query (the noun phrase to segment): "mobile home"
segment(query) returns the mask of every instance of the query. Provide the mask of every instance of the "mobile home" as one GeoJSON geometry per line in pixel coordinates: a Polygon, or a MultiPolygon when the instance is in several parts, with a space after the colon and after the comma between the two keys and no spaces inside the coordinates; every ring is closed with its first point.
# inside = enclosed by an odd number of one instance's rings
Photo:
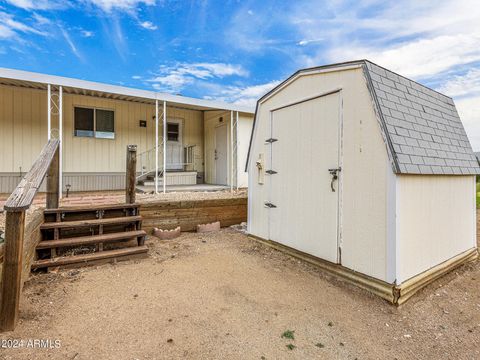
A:
{"type": "Polygon", "coordinates": [[[10,193],[30,167],[49,138],[54,137],[61,139],[61,190],[80,191],[112,190],[124,188],[125,154],[126,146],[130,144],[138,145],[137,174],[139,183],[152,190],[163,191],[177,185],[187,189],[188,185],[203,184],[217,185],[214,189],[246,187],[248,179],[244,169],[254,112],[249,108],[221,102],[198,99],[37,73],[0,68],[0,150],[3,158],[0,164],[0,193],[10,193]]]}
{"type": "Polygon", "coordinates": [[[476,236],[475,175],[480,174],[480,169],[452,99],[373,63],[363,60],[302,70],[298,71],[258,101],[248,158],[249,194],[248,232],[255,237],[315,263],[395,303],[404,302],[419,288],[450,269],[477,256],[476,236]]]}

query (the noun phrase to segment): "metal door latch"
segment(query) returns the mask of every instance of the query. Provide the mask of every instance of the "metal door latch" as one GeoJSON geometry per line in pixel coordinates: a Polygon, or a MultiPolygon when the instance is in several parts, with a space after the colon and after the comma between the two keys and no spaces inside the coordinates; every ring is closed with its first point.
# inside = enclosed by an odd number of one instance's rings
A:
{"type": "Polygon", "coordinates": [[[271,175],[276,174],[277,174],[277,171],[271,170],[267,170],[266,173],[271,175]]]}
{"type": "Polygon", "coordinates": [[[269,202],[265,202],[264,205],[265,207],[270,208],[276,208],[277,206],[269,202]]]}
{"type": "Polygon", "coordinates": [[[338,174],[337,173],[341,171],[341,167],[337,168],[328,169],[329,172],[332,176],[331,184],[331,188],[332,192],[335,192],[334,183],[338,178],[338,174]]]}

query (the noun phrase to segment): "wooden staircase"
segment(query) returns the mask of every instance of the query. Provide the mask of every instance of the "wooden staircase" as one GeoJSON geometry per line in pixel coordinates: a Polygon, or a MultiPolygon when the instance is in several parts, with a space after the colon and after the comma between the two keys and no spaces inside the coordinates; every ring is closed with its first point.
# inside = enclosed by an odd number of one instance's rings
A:
{"type": "Polygon", "coordinates": [[[32,265],[32,270],[43,268],[61,267],[75,267],[87,265],[95,265],[110,262],[145,257],[149,249],[144,244],[146,234],[141,228],[142,218],[139,214],[139,204],[115,204],[111,205],[50,209],[44,210],[44,222],[41,226],[42,239],[36,247],[37,258],[32,265]]]}

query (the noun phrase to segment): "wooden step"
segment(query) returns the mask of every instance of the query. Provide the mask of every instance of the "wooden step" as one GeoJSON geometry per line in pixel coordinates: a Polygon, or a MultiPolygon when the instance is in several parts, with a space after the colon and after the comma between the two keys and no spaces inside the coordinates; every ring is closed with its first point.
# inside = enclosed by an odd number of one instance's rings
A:
{"type": "Polygon", "coordinates": [[[90,212],[98,210],[105,210],[128,209],[137,208],[141,205],[137,203],[131,204],[127,204],[121,203],[123,204],[110,204],[96,205],[89,207],[84,205],[76,206],[72,206],[60,208],[52,209],[45,209],[44,214],[68,213],[77,212],[90,212]]]}
{"type": "Polygon", "coordinates": [[[141,255],[146,256],[148,249],[146,245],[133,247],[104,251],[87,254],[68,256],[49,259],[38,260],[34,261],[31,268],[36,269],[48,267],[66,266],[77,265],[75,266],[94,265],[101,263],[111,262],[115,260],[119,261],[123,260],[127,260],[140,257],[141,255]]]}
{"type": "Polygon", "coordinates": [[[142,216],[124,216],[126,217],[108,218],[97,219],[87,220],[71,221],[57,222],[53,222],[43,223],[40,227],[41,230],[50,229],[64,229],[71,228],[86,227],[102,225],[127,224],[137,222],[142,220],[142,216]]]}
{"type": "Polygon", "coordinates": [[[90,245],[92,244],[112,242],[122,240],[141,237],[146,236],[146,232],[143,230],[135,230],[137,231],[132,231],[115,233],[98,235],[88,236],[84,236],[71,238],[67,238],[58,240],[48,240],[40,241],[36,248],[39,249],[56,248],[68,246],[90,245]]]}

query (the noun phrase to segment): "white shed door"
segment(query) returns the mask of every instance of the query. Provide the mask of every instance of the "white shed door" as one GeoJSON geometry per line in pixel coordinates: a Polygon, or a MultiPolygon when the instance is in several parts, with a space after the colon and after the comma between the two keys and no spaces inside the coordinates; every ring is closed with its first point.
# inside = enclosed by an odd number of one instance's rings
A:
{"type": "Polygon", "coordinates": [[[269,208],[269,225],[270,239],[277,242],[334,263],[338,263],[338,222],[339,180],[333,182],[334,191],[332,191],[332,176],[328,170],[339,168],[339,134],[340,130],[339,107],[339,95],[336,93],[331,95],[320,97],[276,110],[272,112],[272,139],[278,139],[271,143],[271,168],[278,173],[270,175],[270,202],[274,207],[269,208]]]}

